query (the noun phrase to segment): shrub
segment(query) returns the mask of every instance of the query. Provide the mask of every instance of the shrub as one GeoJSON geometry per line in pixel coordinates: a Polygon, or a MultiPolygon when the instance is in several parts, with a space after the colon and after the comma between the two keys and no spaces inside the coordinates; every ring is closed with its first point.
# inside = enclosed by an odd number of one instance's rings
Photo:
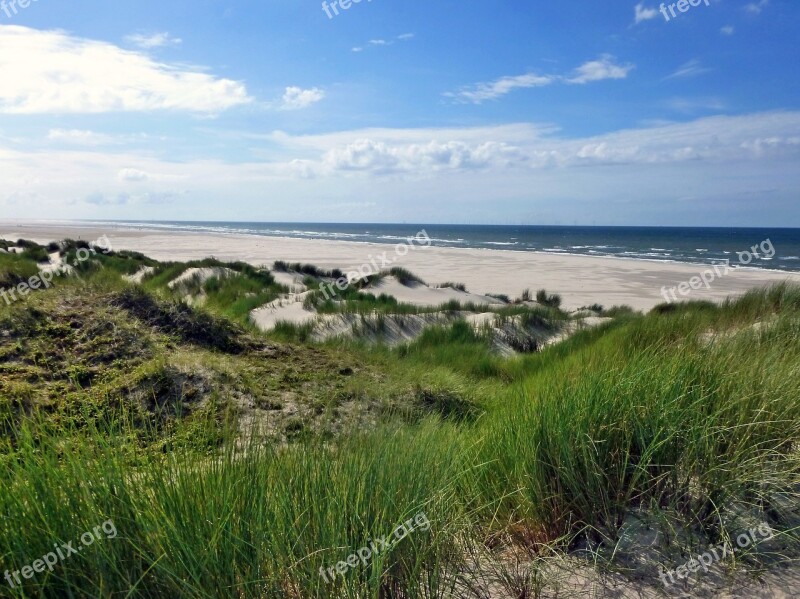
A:
{"type": "Polygon", "coordinates": [[[497,299],[507,304],[512,302],[509,296],[505,294],[487,294],[487,297],[497,299]]]}
{"type": "Polygon", "coordinates": [[[17,246],[22,248],[25,250],[23,256],[31,260],[38,262],[49,262],[49,255],[45,247],[34,242],[22,239],[17,240],[17,246]]]}
{"type": "Polygon", "coordinates": [[[439,288],[449,288],[464,292],[468,292],[466,286],[462,283],[445,282],[439,285],[439,288]]]}
{"type": "Polygon", "coordinates": [[[409,286],[415,283],[424,285],[426,283],[421,279],[409,271],[401,267],[393,267],[388,272],[388,274],[394,276],[403,286],[409,286]]]}
{"type": "Polygon", "coordinates": [[[343,272],[337,268],[327,271],[311,264],[295,263],[290,263],[280,260],[276,260],[273,264],[273,269],[277,272],[294,272],[308,276],[320,278],[327,278],[340,279],[345,276],[343,272]]]}
{"type": "Polygon", "coordinates": [[[540,304],[557,309],[560,308],[562,301],[562,297],[557,294],[548,295],[546,290],[542,289],[537,292],[536,301],[540,304]]]}
{"type": "Polygon", "coordinates": [[[128,312],[142,322],[166,334],[175,335],[185,341],[208,348],[235,354],[243,352],[247,346],[241,339],[243,331],[227,320],[216,318],[204,312],[195,310],[182,303],[163,303],[157,301],[140,288],[132,288],[124,291],[115,298],[112,303],[128,312]]]}
{"type": "Polygon", "coordinates": [[[631,306],[625,305],[616,305],[618,306],[613,306],[607,310],[602,310],[600,314],[601,316],[610,317],[615,317],[625,315],[631,315],[635,313],[635,310],[631,306]]]}
{"type": "Polygon", "coordinates": [[[593,312],[600,313],[604,312],[604,307],[601,305],[596,303],[589,306],[585,306],[580,309],[581,310],[591,311],[593,312]]]}

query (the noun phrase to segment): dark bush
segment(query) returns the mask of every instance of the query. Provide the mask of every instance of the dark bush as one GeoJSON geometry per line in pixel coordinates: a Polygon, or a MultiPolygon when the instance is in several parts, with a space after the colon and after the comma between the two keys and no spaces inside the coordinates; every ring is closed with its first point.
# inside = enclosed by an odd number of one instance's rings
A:
{"type": "Polygon", "coordinates": [[[536,300],[539,304],[558,309],[561,305],[562,301],[562,297],[556,294],[548,295],[546,290],[542,289],[537,292],[536,300]]]}
{"type": "Polygon", "coordinates": [[[140,288],[131,288],[125,290],[116,297],[113,303],[144,323],[169,335],[176,335],[181,339],[207,348],[219,350],[228,353],[238,354],[247,349],[247,344],[241,341],[244,332],[233,324],[225,320],[217,318],[179,302],[169,303],[159,302],[140,288]]]}
{"type": "Polygon", "coordinates": [[[423,280],[404,268],[397,267],[389,269],[388,274],[394,276],[402,285],[407,286],[414,284],[425,284],[423,280]]]}

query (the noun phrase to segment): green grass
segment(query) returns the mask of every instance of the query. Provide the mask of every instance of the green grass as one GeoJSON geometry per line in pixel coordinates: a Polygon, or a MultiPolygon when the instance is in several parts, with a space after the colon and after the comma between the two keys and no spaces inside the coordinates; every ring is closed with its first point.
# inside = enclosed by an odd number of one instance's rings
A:
{"type": "Polygon", "coordinates": [[[0,289],[6,290],[26,281],[31,277],[37,274],[39,270],[36,263],[23,255],[17,255],[0,253],[0,289]]]}
{"type": "Polygon", "coordinates": [[[399,267],[393,267],[388,270],[387,274],[395,277],[402,285],[409,286],[416,284],[424,285],[425,283],[423,280],[406,269],[399,267]]]}
{"type": "Polygon", "coordinates": [[[447,282],[437,285],[438,288],[450,288],[459,291],[463,292],[467,292],[466,285],[462,283],[447,282]]]}
{"type": "Polygon", "coordinates": [[[204,307],[215,314],[227,317],[245,325],[249,325],[249,315],[252,310],[272,301],[288,290],[276,283],[273,276],[267,271],[242,262],[222,262],[214,259],[183,263],[158,265],[156,272],[145,280],[143,287],[149,291],[168,298],[181,299],[187,296],[202,297],[204,307]],[[202,282],[195,277],[171,289],[168,284],[190,268],[225,268],[233,272],[232,276],[214,277],[202,282]]]}
{"type": "Polygon", "coordinates": [[[177,455],[134,469],[109,444],[79,445],[64,455],[26,443],[20,450],[20,463],[4,476],[0,502],[3,564],[13,569],[52,550],[53,542],[73,540],[103,521],[112,520],[119,536],[101,541],[60,564],[55,575],[43,574],[26,583],[26,593],[36,594],[44,588],[49,596],[84,596],[205,597],[374,596],[391,587],[407,588],[411,597],[428,596],[447,587],[442,575],[447,565],[455,562],[466,520],[456,510],[462,467],[470,460],[455,431],[428,423],[413,430],[382,429],[344,441],[336,451],[314,445],[277,451],[253,444],[246,453],[228,452],[211,461],[186,460],[177,455]],[[335,565],[373,539],[390,534],[395,527],[422,512],[430,523],[430,531],[418,530],[369,563],[326,585],[318,569],[335,565]],[[418,464],[425,464],[430,477],[418,477],[418,464]]]}
{"type": "MultiPolygon", "coordinates": [[[[493,352],[487,335],[462,321],[428,329],[413,343],[394,349],[339,340],[323,346],[306,346],[311,330],[282,323],[269,340],[240,325],[247,294],[278,292],[270,276],[251,267],[207,261],[192,264],[233,268],[240,276],[204,283],[205,305],[197,310],[177,302],[165,284],[190,265],[164,265],[138,289],[119,278],[146,259],[113,254],[86,266],[81,275],[0,311],[0,570],[16,570],[110,519],[119,534],[103,539],[13,590],[0,580],[0,595],[18,597],[321,597],[461,597],[471,555],[503,569],[502,556],[521,549],[534,555],[581,546],[614,551],[624,520],[633,512],[676,518],[693,536],[690,544],[718,541],[740,530],[736,515],[745,512],[772,527],[797,552],[795,523],[800,505],[800,288],[783,285],[756,291],[721,306],[698,303],[659,308],[644,316],[622,310],[616,319],[535,354],[504,358],[493,352]],[[328,583],[318,574],[422,511],[431,529],[416,531],[373,560],[328,583]]],[[[520,318],[531,328],[567,322],[567,316],[555,307],[505,306],[498,311],[498,319],[520,318]]],[[[378,297],[348,290],[346,301],[373,311],[383,302],[378,297]]],[[[0,277],[31,266],[24,258],[0,255],[0,277]]],[[[654,563],[641,568],[658,583],[654,563]]],[[[529,584],[518,596],[534,596],[529,584]]]]}

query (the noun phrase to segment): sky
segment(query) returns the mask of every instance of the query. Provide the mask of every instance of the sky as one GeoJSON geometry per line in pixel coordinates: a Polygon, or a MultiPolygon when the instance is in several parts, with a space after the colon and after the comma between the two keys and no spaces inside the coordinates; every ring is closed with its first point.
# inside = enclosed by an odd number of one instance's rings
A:
{"type": "Polygon", "coordinates": [[[800,227],[800,102],[799,51],[800,5],[796,0],[691,0],[699,4],[623,0],[363,1],[273,0],[113,0],[0,0],[0,218],[45,219],[592,225],[800,227]]]}

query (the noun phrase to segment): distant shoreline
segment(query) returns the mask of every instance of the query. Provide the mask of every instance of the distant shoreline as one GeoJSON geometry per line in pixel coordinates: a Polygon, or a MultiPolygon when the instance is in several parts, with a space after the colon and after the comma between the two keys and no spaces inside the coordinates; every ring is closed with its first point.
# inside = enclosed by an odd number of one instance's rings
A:
{"type": "MultiPolygon", "coordinates": [[[[579,255],[560,252],[522,251],[504,248],[471,248],[431,246],[402,258],[398,263],[433,285],[452,280],[464,284],[475,293],[502,293],[516,298],[526,289],[543,289],[563,295],[565,308],[573,309],[597,303],[607,306],[626,304],[638,310],[647,310],[664,301],[660,289],[677,285],[699,274],[708,264],[614,256],[579,255]]],[[[240,233],[210,232],[137,228],[111,223],[103,225],[71,221],[0,221],[0,238],[25,238],[45,242],[66,238],[94,238],[100,233],[108,235],[115,248],[138,251],[158,260],[197,260],[212,256],[222,260],[241,260],[256,265],[270,265],[276,260],[314,264],[321,267],[348,270],[393,247],[387,243],[283,237],[240,233]]],[[[800,282],[800,274],[762,268],[739,267],[715,282],[711,288],[695,290],[685,299],[719,301],[729,296],[740,294],[751,288],[784,281],[800,282]]]]}
{"type": "MultiPolygon", "coordinates": [[[[591,257],[614,257],[626,259],[709,265],[737,262],[735,255],[766,239],[772,239],[777,253],[772,257],[757,257],[749,267],[782,272],[800,272],[800,228],[653,227],[497,225],[383,224],[175,221],[105,221],[95,220],[73,221],[52,220],[37,222],[43,226],[85,226],[134,231],[237,235],[255,235],[259,237],[343,241],[389,245],[399,242],[423,229],[428,230],[433,246],[447,248],[506,250],[517,252],[538,252],[548,255],[567,255],[591,257]]],[[[34,221],[11,220],[9,224],[34,225],[34,221]]]]}

